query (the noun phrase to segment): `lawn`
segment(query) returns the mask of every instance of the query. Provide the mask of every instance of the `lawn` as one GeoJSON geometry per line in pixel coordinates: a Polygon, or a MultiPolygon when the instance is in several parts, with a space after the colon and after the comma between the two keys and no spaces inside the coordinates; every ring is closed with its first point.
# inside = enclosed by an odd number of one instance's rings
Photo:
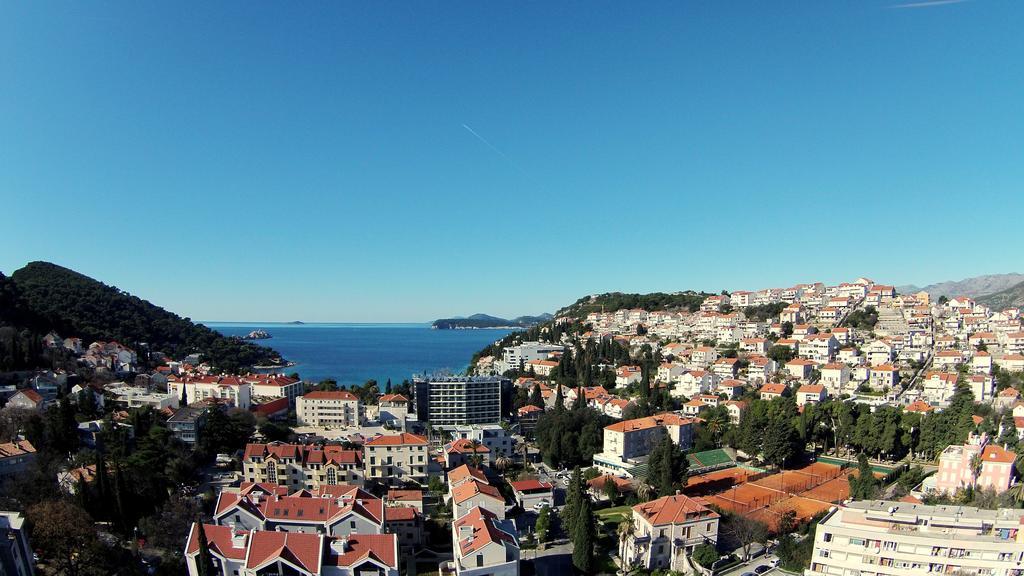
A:
{"type": "Polygon", "coordinates": [[[621,522],[631,515],[631,506],[619,506],[617,507],[609,508],[595,511],[595,516],[603,522],[621,522]]]}

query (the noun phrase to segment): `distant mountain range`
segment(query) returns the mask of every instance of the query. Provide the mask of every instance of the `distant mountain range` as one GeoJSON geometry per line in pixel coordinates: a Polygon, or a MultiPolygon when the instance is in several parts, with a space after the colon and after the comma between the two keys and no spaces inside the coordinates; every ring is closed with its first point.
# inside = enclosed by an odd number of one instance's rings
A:
{"type": "Polygon", "coordinates": [[[994,310],[1002,310],[1013,307],[1020,307],[1024,306],[1024,281],[1023,281],[1000,291],[975,298],[979,304],[983,304],[994,310]]]}
{"type": "Polygon", "coordinates": [[[553,315],[545,313],[535,316],[522,316],[511,319],[506,319],[485,314],[480,313],[465,317],[455,317],[435,320],[431,326],[436,329],[474,329],[508,327],[529,328],[553,319],[553,315]]]}
{"type": "Polygon", "coordinates": [[[923,290],[933,298],[963,296],[979,299],[983,296],[994,295],[1020,285],[1024,280],[1024,274],[1008,273],[978,276],[957,281],[947,281],[926,286],[922,288],[912,285],[900,286],[896,289],[901,293],[911,293],[923,290]]]}

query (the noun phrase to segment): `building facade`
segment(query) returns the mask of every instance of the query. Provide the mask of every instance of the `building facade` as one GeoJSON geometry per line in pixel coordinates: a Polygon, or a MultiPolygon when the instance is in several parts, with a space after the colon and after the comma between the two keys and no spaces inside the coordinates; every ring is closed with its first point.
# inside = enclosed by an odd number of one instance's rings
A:
{"type": "Polygon", "coordinates": [[[243,459],[243,482],[279,484],[294,489],[298,488],[313,489],[323,486],[346,484],[361,486],[364,480],[362,452],[355,450],[347,450],[339,446],[300,445],[296,444],[270,443],[272,444],[247,444],[243,459]]]}
{"type": "Polygon", "coordinates": [[[298,397],[296,401],[296,415],[299,425],[313,426],[327,428],[334,428],[358,426],[360,422],[360,406],[359,399],[352,392],[344,391],[314,391],[298,397]]]}
{"type": "Polygon", "coordinates": [[[379,436],[368,441],[364,445],[365,479],[389,485],[401,484],[412,481],[421,485],[427,483],[427,472],[429,456],[429,444],[426,438],[419,435],[404,432],[399,434],[379,436]]]}
{"type": "Polygon", "coordinates": [[[804,576],[836,576],[880,574],[902,575],[927,574],[965,574],[993,576],[1020,576],[1024,571],[1024,531],[1020,528],[1024,519],[1024,509],[985,510],[959,506],[936,506],[894,501],[856,501],[833,509],[822,519],[815,532],[811,564],[804,576]]]}
{"type": "Polygon", "coordinates": [[[437,427],[479,424],[497,424],[501,422],[502,406],[502,390],[503,382],[510,382],[498,377],[440,377],[434,378],[413,380],[414,405],[420,420],[429,420],[432,426],[437,427]]]}

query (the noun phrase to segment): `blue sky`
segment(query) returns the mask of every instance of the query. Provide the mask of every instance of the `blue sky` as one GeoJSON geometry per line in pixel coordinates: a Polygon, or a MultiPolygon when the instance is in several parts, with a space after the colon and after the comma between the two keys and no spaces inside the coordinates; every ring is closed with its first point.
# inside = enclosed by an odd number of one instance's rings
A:
{"type": "Polygon", "coordinates": [[[70,267],[193,318],[226,320],[415,321],[476,312],[510,315],[551,311],[585,294],[608,291],[751,289],[817,280],[835,282],[866,274],[882,282],[922,283],[1020,270],[1024,169],[1024,3],[994,0],[920,4],[866,0],[857,2],[490,2],[160,3],[0,2],[0,202],[5,239],[0,244],[0,270],[8,274],[30,260],[48,260],[70,267]]]}

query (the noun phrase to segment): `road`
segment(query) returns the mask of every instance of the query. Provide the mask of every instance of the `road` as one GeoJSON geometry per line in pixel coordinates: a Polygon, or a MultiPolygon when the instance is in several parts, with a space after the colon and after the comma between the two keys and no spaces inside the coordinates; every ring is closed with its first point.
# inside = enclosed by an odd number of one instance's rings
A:
{"type": "Polygon", "coordinates": [[[549,544],[545,550],[524,550],[522,558],[534,561],[534,567],[537,576],[564,576],[573,572],[572,561],[572,544],[565,541],[557,544],[549,544]]]}
{"type": "MultiPolygon", "coordinates": [[[[752,572],[758,567],[767,565],[772,566],[778,559],[772,554],[756,558],[749,561],[721,574],[720,576],[740,576],[745,573],[752,572]]],[[[772,570],[765,574],[785,574],[785,572],[780,570],[772,570]]]]}

